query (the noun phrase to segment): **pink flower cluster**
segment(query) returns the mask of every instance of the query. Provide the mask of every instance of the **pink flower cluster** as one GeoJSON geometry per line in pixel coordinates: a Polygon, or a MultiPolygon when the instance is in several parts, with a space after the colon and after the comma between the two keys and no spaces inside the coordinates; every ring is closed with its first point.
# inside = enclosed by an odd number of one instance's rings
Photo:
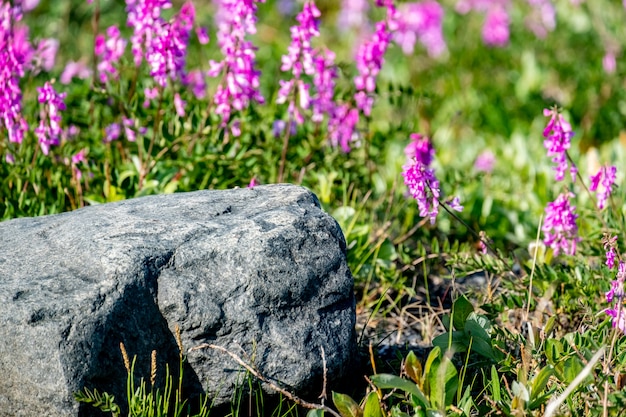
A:
{"type": "Polygon", "coordinates": [[[480,12],[485,13],[485,19],[482,30],[482,38],[485,45],[497,47],[503,47],[508,45],[510,33],[509,26],[509,17],[508,10],[510,6],[510,0],[458,0],[456,6],[456,10],[460,13],[465,14],[473,10],[480,12]]]}
{"type": "Polygon", "coordinates": [[[291,71],[293,78],[287,81],[280,80],[280,89],[277,96],[277,103],[281,104],[289,101],[288,113],[290,121],[294,120],[297,124],[301,124],[305,121],[302,112],[312,108],[312,115],[311,120],[318,123],[322,121],[325,115],[333,116],[335,108],[334,97],[335,81],[337,74],[334,62],[335,55],[332,51],[314,49],[311,44],[313,38],[319,36],[319,22],[320,12],[313,0],[309,0],[304,3],[303,10],[296,17],[299,24],[290,28],[292,40],[287,54],[282,57],[281,71],[291,71]],[[312,86],[302,77],[306,76],[312,77],[312,86]],[[298,100],[294,99],[297,94],[298,100]]]}
{"type": "Polygon", "coordinates": [[[172,80],[185,80],[185,67],[188,43],[195,19],[195,9],[191,1],[186,1],[179,12],[168,22],[161,17],[162,10],[172,8],[171,0],[127,0],[127,24],[135,29],[131,39],[132,49],[135,65],[139,66],[145,57],[150,69],[150,74],[158,85],[162,87],[166,87],[168,78],[172,80]]]}
{"type": "Polygon", "coordinates": [[[28,124],[22,115],[22,94],[19,83],[29,65],[32,54],[32,50],[24,30],[16,29],[16,24],[21,18],[21,10],[14,9],[10,4],[0,0],[0,124],[7,129],[9,142],[21,143],[28,128],[28,124]]]}
{"type": "Polygon", "coordinates": [[[557,256],[562,251],[569,255],[573,255],[576,250],[577,244],[581,239],[577,236],[578,228],[576,224],[577,215],[575,213],[576,207],[570,205],[570,199],[574,197],[571,192],[566,192],[559,195],[555,201],[548,204],[545,210],[545,220],[542,229],[544,236],[544,241],[545,245],[553,249],[554,255],[557,256]]]}
{"type": "Polygon", "coordinates": [[[187,1],[183,5],[178,14],[173,18],[171,22],[163,22],[158,29],[158,33],[149,46],[146,53],[146,59],[149,63],[151,76],[155,79],[156,83],[162,87],[166,86],[168,77],[172,80],[185,80],[185,68],[187,52],[187,47],[195,19],[195,11],[192,1],[187,1]]]}
{"type": "Polygon", "coordinates": [[[126,47],[127,41],[121,37],[120,31],[118,27],[114,25],[109,27],[106,32],[106,37],[102,34],[98,34],[95,39],[94,51],[95,55],[99,57],[99,61],[97,67],[99,80],[104,83],[110,80],[119,80],[119,74],[116,67],[117,63],[124,53],[126,47]]]}
{"type": "Polygon", "coordinates": [[[555,172],[556,170],[555,179],[559,181],[563,180],[568,167],[573,181],[575,180],[576,173],[578,172],[576,167],[573,163],[569,166],[567,151],[571,145],[570,141],[574,134],[570,125],[558,111],[555,107],[552,109],[544,109],[543,115],[550,118],[543,132],[544,139],[544,146],[548,152],[547,156],[553,156],[552,161],[556,163],[555,172]]]}
{"type": "Polygon", "coordinates": [[[399,13],[397,21],[398,27],[393,34],[393,40],[400,46],[404,53],[408,55],[413,53],[415,44],[418,39],[425,46],[428,53],[431,57],[437,57],[446,51],[446,45],[442,31],[442,24],[444,12],[443,8],[437,1],[431,0],[427,0],[423,2],[409,3],[405,3],[399,6],[399,13]]]}
{"type": "Polygon", "coordinates": [[[410,161],[403,166],[403,171],[404,183],[408,187],[410,195],[417,200],[420,216],[425,217],[429,217],[431,225],[434,223],[438,214],[440,191],[440,187],[439,182],[435,175],[434,170],[430,167],[434,154],[434,149],[430,140],[428,137],[415,133],[410,135],[412,141],[404,150],[410,161]]]}
{"type": "Polygon", "coordinates": [[[376,23],[376,29],[371,39],[361,44],[357,50],[356,59],[356,66],[359,73],[354,79],[356,90],[354,98],[358,109],[362,111],[364,115],[370,116],[374,100],[374,94],[376,86],[376,79],[381,69],[384,62],[384,56],[391,40],[392,31],[397,29],[398,13],[392,1],[388,1],[385,5],[387,9],[387,15],[385,20],[376,23]]]}
{"type": "Polygon", "coordinates": [[[617,170],[615,166],[603,166],[598,172],[597,174],[591,176],[591,180],[590,191],[597,192],[597,206],[601,211],[606,205],[606,203],[612,192],[613,183],[615,183],[617,170]]]}
{"type": "Polygon", "coordinates": [[[35,130],[35,134],[39,141],[40,146],[44,154],[48,155],[51,145],[60,145],[60,139],[62,132],[60,125],[61,120],[60,111],[66,108],[64,100],[67,93],[57,93],[50,82],[46,82],[43,87],[38,87],[38,100],[43,106],[40,116],[40,122],[38,126],[35,130]]]}
{"type": "Polygon", "coordinates": [[[164,23],[161,17],[161,11],[172,7],[171,0],[126,0],[127,21],[127,25],[133,28],[133,34],[131,38],[131,47],[136,67],[140,66],[143,60],[145,51],[150,48],[154,39],[158,37],[160,29],[164,23]]]}
{"type": "MultiPolygon", "coordinates": [[[[246,39],[247,35],[256,34],[256,17],[257,3],[261,3],[265,0],[218,0],[218,13],[216,17],[218,28],[217,36],[219,45],[224,56],[223,60],[219,62],[211,60],[208,75],[212,77],[223,77],[214,96],[214,102],[216,106],[215,113],[222,117],[222,127],[226,127],[230,120],[233,109],[242,112],[252,100],[261,104],[265,101],[259,90],[259,77],[260,73],[255,67],[255,48],[251,42],[246,39]]],[[[231,125],[231,131],[234,136],[240,136],[239,123],[231,125]]]]}
{"type": "MultiPolygon", "coordinates": [[[[622,333],[626,333],[626,312],[623,307],[624,293],[624,284],[626,280],[626,265],[623,261],[619,260],[617,267],[617,271],[615,279],[611,283],[611,287],[605,294],[607,303],[612,303],[612,307],[605,309],[605,313],[611,317],[612,326],[619,329],[622,333]]],[[[607,264],[612,270],[615,266],[616,237],[605,236],[603,240],[605,243],[605,250],[607,250],[607,264]],[[609,256],[613,260],[609,266],[609,256]]]]}
{"type": "Polygon", "coordinates": [[[549,32],[555,29],[556,25],[556,10],[551,0],[527,0],[527,2],[531,7],[531,13],[526,18],[526,26],[539,38],[545,38],[549,32]]]}

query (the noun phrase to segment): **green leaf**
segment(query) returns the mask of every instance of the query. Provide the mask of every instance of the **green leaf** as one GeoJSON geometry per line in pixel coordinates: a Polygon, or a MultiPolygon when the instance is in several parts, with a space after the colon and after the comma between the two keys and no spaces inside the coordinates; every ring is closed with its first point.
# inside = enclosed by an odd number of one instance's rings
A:
{"type": "Polygon", "coordinates": [[[435,362],[432,367],[427,377],[428,377],[430,389],[430,398],[433,409],[444,410],[446,406],[451,404],[457,390],[458,384],[458,373],[454,365],[448,357],[444,356],[440,363],[435,362]]]}
{"type": "Polygon", "coordinates": [[[501,389],[499,377],[496,368],[493,364],[491,370],[491,389],[493,400],[497,402],[501,401],[501,389]]]}
{"type": "Polygon", "coordinates": [[[531,401],[535,400],[544,390],[548,382],[550,377],[554,374],[554,367],[551,365],[547,365],[539,371],[537,375],[533,379],[531,389],[531,401]]]}
{"type": "Polygon", "coordinates": [[[433,348],[429,354],[425,364],[424,370],[424,374],[427,375],[429,374],[432,366],[435,361],[438,360],[441,354],[442,349],[437,345],[436,346],[433,342],[434,347],[433,348]]]}
{"type": "Polygon", "coordinates": [[[379,400],[376,392],[371,392],[368,396],[366,400],[363,413],[363,417],[383,417],[383,414],[379,400]]]}
{"type": "Polygon", "coordinates": [[[324,411],[320,409],[312,409],[307,413],[306,417],[324,417],[324,411]]]}
{"type": "Polygon", "coordinates": [[[405,360],[405,371],[408,377],[412,379],[419,387],[423,386],[422,380],[423,370],[420,362],[417,358],[413,351],[410,351],[405,360]]]}
{"type": "Polygon", "coordinates": [[[470,313],[474,312],[474,308],[470,301],[463,295],[459,296],[453,304],[452,310],[453,318],[453,322],[454,328],[458,330],[463,329],[467,318],[470,314],[470,313]]]}
{"type": "Polygon", "coordinates": [[[379,374],[371,376],[372,381],[379,389],[398,389],[415,396],[424,408],[429,408],[429,401],[420,389],[415,383],[391,374],[379,374]]]}
{"type": "Polygon", "coordinates": [[[363,417],[363,413],[361,409],[357,403],[349,396],[344,394],[333,392],[332,395],[332,399],[335,406],[342,417],[363,417]]]}
{"type": "Polygon", "coordinates": [[[434,338],[432,342],[433,346],[439,347],[441,351],[446,351],[450,349],[454,352],[464,352],[468,350],[469,344],[469,338],[467,334],[463,331],[453,331],[450,338],[450,332],[444,333],[434,338]]]}

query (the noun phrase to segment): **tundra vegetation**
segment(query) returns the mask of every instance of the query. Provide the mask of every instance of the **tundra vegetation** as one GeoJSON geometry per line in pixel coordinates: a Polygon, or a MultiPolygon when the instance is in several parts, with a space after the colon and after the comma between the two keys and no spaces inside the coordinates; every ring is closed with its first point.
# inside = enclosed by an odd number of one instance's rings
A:
{"type": "MultiPolygon", "coordinates": [[[[620,415],[626,404],[626,317],[623,306],[625,278],[624,181],[626,98],[622,57],[626,36],[626,3],[604,0],[426,0],[411,2],[388,0],[216,0],[212,1],[122,0],[0,0],[0,219],[36,216],[151,194],[240,187],[286,182],[304,185],[316,193],[324,209],[336,218],[345,234],[357,298],[359,344],[366,364],[353,372],[363,379],[362,389],[328,392],[314,405],[283,392],[277,408],[268,409],[256,394],[261,374],[239,357],[251,376],[231,408],[231,415],[452,416],[489,415],[620,415]]],[[[114,398],[85,388],[76,398],[117,415],[123,402],[135,416],[209,414],[210,400],[193,408],[180,394],[176,380],[161,388],[150,386],[150,375],[133,375],[133,363],[121,346],[128,373],[128,398],[114,398]]]]}

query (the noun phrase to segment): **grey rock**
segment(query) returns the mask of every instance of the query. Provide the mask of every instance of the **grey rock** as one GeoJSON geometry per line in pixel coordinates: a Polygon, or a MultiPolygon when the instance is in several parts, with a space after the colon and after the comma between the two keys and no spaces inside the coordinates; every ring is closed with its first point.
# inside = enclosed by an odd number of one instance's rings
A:
{"type": "Polygon", "coordinates": [[[228,355],[210,348],[193,349],[206,344],[219,345],[252,362],[263,373],[299,395],[319,394],[322,387],[322,346],[329,380],[338,380],[350,369],[355,350],[355,306],[352,277],[346,263],[344,238],[338,224],[321,210],[316,196],[300,186],[276,185],[224,191],[208,191],[147,197],[91,207],[57,215],[11,220],[0,224],[0,416],[85,416],[93,414],[92,408],[76,404],[72,394],[84,387],[112,393],[119,404],[126,401],[126,373],[118,345],[123,342],[131,359],[136,355],[135,376],[150,379],[150,351],[157,350],[158,366],[157,383],[164,383],[166,364],[177,378],[179,352],[174,330],[178,325],[187,359],[184,371],[184,394],[191,396],[206,393],[220,405],[230,400],[236,386],[244,376],[239,366],[228,355]]]}

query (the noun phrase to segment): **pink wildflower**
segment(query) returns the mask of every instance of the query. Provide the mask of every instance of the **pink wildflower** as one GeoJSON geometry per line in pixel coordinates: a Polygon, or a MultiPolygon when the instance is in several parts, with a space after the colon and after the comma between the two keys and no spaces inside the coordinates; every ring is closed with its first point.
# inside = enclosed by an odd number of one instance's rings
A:
{"type": "MultiPolygon", "coordinates": [[[[574,134],[571,129],[570,125],[556,109],[544,109],[544,116],[551,118],[543,132],[544,139],[544,146],[548,151],[548,155],[553,157],[552,161],[557,164],[555,168],[555,179],[559,181],[563,180],[565,172],[569,167],[567,152],[571,145],[570,140],[574,134]]],[[[569,169],[574,182],[577,171],[576,167],[573,163],[569,169]]]]}
{"type": "Polygon", "coordinates": [[[622,303],[624,298],[624,283],[626,279],[626,266],[623,261],[619,261],[618,269],[615,280],[612,281],[610,290],[605,294],[608,303],[615,301],[612,308],[605,309],[605,313],[611,317],[612,317],[612,326],[618,329],[624,333],[626,333],[626,312],[623,307],[622,303]]]}
{"type": "Polygon", "coordinates": [[[72,78],[76,77],[80,79],[86,79],[90,77],[92,72],[88,65],[84,61],[71,61],[67,63],[60,77],[59,81],[63,84],[68,84],[72,82],[72,78]]]}
{"type": "Polygon", "coordinates": [[[28,125],[22,114],[22,94],[20,86],[20,80],[29,66],[33,52],[27,37],[27,28],[21,30],[15,27],[17,22],[22,16],[10,4],[0,0],[0,125],[7,129],[9,142],[21,143],[28,128],[28,125]]]}
{"type": "Polygon", "coordinates": [[[367,13],[369,9],[369,1],[365,0],[342,0],[339,14],[337,22],[337,25],[340,31],[345,31],[352,28],[361,29],[367,24],[367,13]]]}
{"type": "Polygon", "coordinates": [[[616,178],[616,166],[603,166],[596,175],[591,175],[591,180],[590,191],[597,191],[597,206],[601,211],[606,205],[606,203],[612,192],[612,188],[616,178]]]}
{"type": "Polygon", "coordinates": [[[171,0],[126,0],[127,22],[127,26],[133,27],[133,34],[131,38],[131,48],[134,59],[135,65],[139,66],[142,62],[144,56],[144,52],[157,36],[164,22],[161,16],[161,11],[172,7],[171,0]]]}
{"type": "Polygon", "coordinates": [[[184,117],[185,115],[185,110],[186,102],[182,100],[179,93],[175,93],[174,98],[174,104],[176,112],[179,117],[184,117]]]}
{"type": "Polygon", "coordinates": [[[104,143],[108,143],[112,142],[116,140],[120,137],[121,133],[120,124],[118,123],[113,123],[105,127],[105,136],[103,140],[104,143]]]}
{"type": "Polygon", "coordinates": [[[290,120],[295,120],[299,125],[305,121],[301,111],[309,109],[311,101],[310,85],[302,79],[304,74],[313,75],[316,69],[314,63],[314,51],[311,44],[312,37],[320,36],[318,28],[320,13],[313,0],[309,0],[304,3],[303,10],[295,17],[299,24],[290,28],[292,42],[288,48],[288,53],[282,56],[281,72],[291,71],[292,79],[288,81],[280,80],[280,88],[277,97],[277,103],[281,104],[289,100],[289,105],[288,109],[290,120]],[[299,95],[298,108],[296,108],[294,94],[299,95]]]}
{"type": "Polygon", "coordinates": [[[431,163],[434,157],[435,151],[431,141],[428,137],[417,133],[411,133],[410,136],[411,142],[406,146],[404,151],[409,161],[414,159],[426,166],[430,166],[431,163]]]}
{"type": "Polygon", "coordinates": [[[334,107],[328,123],[328,134],[331,145],[335,147],[340,146],[343,152],[348,153],[351,149],[350,145],[353,143],[357,143],[359,136],[356,130],[356,126],[359,120],[359,113],[358,109],[352,107],[347,104],[342,104],[334,107]]]}
{"type": "Polygon", "coordinates": [[[121,34],[117,26],[110,26],[107,30],[107,37],[101,34],[97,35],[95,41],[95,54],[100,58],[97,66],[99,78],[101,82],[105,83],[110,80],[118,80],[119,78],[117,67],[118,62],[123,55],[126,47],[127,41],[121,37],[121,34]]]}
{"type": "Polygon", "coordinates": [[[509,41],[509,16],[505,9],[501,7],[492,7],[487,13],[485,22],[483,27],[482,34],[483,40],[486,45],[490,46],[503,47],[507,45],[509,41]]]}
{"type": "Polygon", "coordinates": [[[415,43],[418,39],[426,48],[429,56],[436,57],[445,52],[446,48],[446,44],[443,38],[442,27],[444,10],[439,3],[433,0],[428,0],[418,3],[406,3],[399,6],[399,12],[397,21],[398,27],[393,34],[393,40],[400,46],[404,53],[408,55],[413,53],[415,43]]]}
{"type": "Polygon", "coordinates": [[[532,7],[532,12],[526,17],[526,24],[535,35],[539,38],[545,38],[549,32],[551,32],[556,26],[556,10],[551,0],[527,0],[527,3],[532,7]]]}
{"type": "Polygon", "coordinates": [[[173,80],[185,80],[185,72],[184,74],[186,59],[188,42],[195,18],[195,10],[192,2],[188,1],[183,4],[179,13],[173,17],[172,22],[166,22],[162,20],[155,21],[153,28],[154,36],[147,45],[145,56],[150,68],[150,74],[158,85],[165,88],[168,79],[173,80]]]}
{"type": "Polygon", "coordinates": [[[62,132],[60,125],[61,119],[60,111],[66,109],[64,101],[67,93],[57,93],[50,83],[46,82],[43,87],[38,87],[38,100],[43,106],[40,116],[40,121],[39,126],[35,129],[35,133],[38,138],[43,154],[48,155],[51,145],[59,145],[62,132]]]}
{"type": "MultiPolygon", "coordinates": [[[[438,213],[440,192],[439,182],[435,175],[434,170],[429,167],[434,153],[434,149],[428,138],[419,134],[411,134],[414,146],[410,148],[405,149],[407,156],[412,155],[411,160],[403,166],[403,172],[404,182],[407,186],[409,190],[409,194],[417,200],[420,216],[430,218],[430,223],[434,224],[436,218],[438,213]]],[[[455,206],[460,206],[457,199],[455,206]]]]}
{"type": "MultiPolygon", "coordinates": [[[[261,3],[265,0],[219,0],[216,18],[218,22],[218,44],[224,56],[222,62],[209,61],[210,68],[207,74],[212,77],[223,77],[214,96],[214,102],[216,106],[215,113],[222,117],[222,127],[226,127],[231,118],[232,110],[241,111],[254,101],[260,104],[264,103],[264,99],[259,90],[259,71],[255,69],[255,48],[251,42],[246,39],[247,35],[256,33],[256,19],[257,3],[261,3]]],[[[239,132],[238,127],[231,126],[231,132],[236,136],[239,132]]]]}
{"type": "Polygon", "coordinates": [[[40,40],[35,51],[34,50],[33,64],[34,68],[38,69],[40,68],[48,72],[54,67],[56,56],[59,46],[59,42],[57,39],[49,38],[40,40]]]}
{"type": "Polygon", "coordinates": [[[578,230],[576,223],[577,216],[575,213],[575,207],[570,205],[570,199],[574,197],[573,193],[567,192],[561,194],[554,202],[548,203],[545,212],[545,221],[542,227],[545,245],[552,248],[556,257],[562,251],[569,255],[573,255],[576,250],[577,243],[581,239],[577,236],[578,230]]]}
{"type": "Polygon", "coordinates": [[[605,234],[602,240],[603,246],[606,253],[606,264],[609,269],[614,269],[615,265],[616,258],[617,236],[613,236],[605,234]]]}
{"type": "Polygon", "coordinates": [[[202,99],[206,97],[207,91],[206,93],[207,86],[205,74],[200,69],[195,69],[188,72],[183,80],[183,84],[189,88],[190,88],[194,95],[198,99],[202,99]]]}
{"type": "Polygon", "coordinates": [[[485,150],[478,155],[475,161],[474,165],[474,169],[478,172],[491,173],[494,168],[496,160],[493,152],[489,150],[485,150]]]}
{"type": "Polygon", "coordinates": [[[435,175],[434,170],[417,161],[414,161],[403,166],[403,171],[404,183],[408,187],[410,195],[417,200],[420,216],[430,218],[430,223],[434,224],[436,218],[438,213],[439,196],[440,196],[439,182],[435,175]]]}

